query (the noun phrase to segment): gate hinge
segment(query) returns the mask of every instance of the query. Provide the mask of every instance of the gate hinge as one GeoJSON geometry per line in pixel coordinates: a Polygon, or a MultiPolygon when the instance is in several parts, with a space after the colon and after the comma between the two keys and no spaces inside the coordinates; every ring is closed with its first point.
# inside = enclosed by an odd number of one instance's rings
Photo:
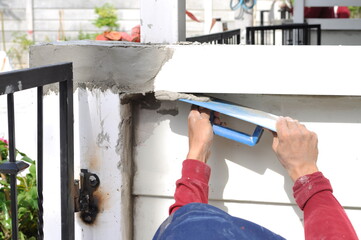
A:
{"type": "Polygon", "coordinates": [[[98,187],[100,183],[99,177],[96,174],[88,172],[88,169],[81,169],[80,177],[80,181],[76,179],[74,181],[74,202],[75,212],[80,212],[80,215],[83,221],[87,223],[92,223],[95,221],[98,211],[97,202],[93,195],[94,192],[98,187]]]}

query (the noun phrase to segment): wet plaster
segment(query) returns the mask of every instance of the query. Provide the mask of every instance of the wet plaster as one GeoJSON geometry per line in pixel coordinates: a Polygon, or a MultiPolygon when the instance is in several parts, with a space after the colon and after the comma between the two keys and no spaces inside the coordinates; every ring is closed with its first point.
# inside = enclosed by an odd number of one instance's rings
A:
{"type": "MultiPolygon", "coordinates": [[[[67,42],[58,42],[35,45],[30,48],[30,66],[34,67],[66,62],[73,62],[74,88],[74,92],[78,87],[91,89],[96,88],[103,90],[111,89],[113,93],[141,93],[153,91],[154,79],[167,61],[172,58],[173,53],[173,49],[164,45],[157,45],[117,42],[89,41],[71,41],[67,42]]],[[[50,91],[58,92],[58,84],[52,84],[43,89],[46,95],[50,91]]]]}
{"type": "Polygon", "coordinates": [[[155,91],[155,98],[159,100],[170,101],[175,101],[179,99],[185,99],[203,102],[206,102],[211,101],[210,97],[199,95],[183,93],[174,92],[170,91],[162,90],[157,90],[159,91],[155,91]]]}
{"type": "MultiPolygon", "coordinates": [[[[121,200],[122,198],[121,207],[121,219],[122,235],[121,239],[132,239],[133,229],[133,222],[128,220],[133,219],[133,209],[132,192],[133,163],[132,165],[133,157],[133,126],[132,105],[131,103],[121,104],[120,109],[121,121],[118,126],[118,133],[119,131],[118,141],[116,147],[116,152],[121,158],[117,165],[117,166],[121,173],[121,180],[122,184],[121,189],[121,200]]],[[[122,99],[124,95],[120,95],[120,99],[122,99]]]]}

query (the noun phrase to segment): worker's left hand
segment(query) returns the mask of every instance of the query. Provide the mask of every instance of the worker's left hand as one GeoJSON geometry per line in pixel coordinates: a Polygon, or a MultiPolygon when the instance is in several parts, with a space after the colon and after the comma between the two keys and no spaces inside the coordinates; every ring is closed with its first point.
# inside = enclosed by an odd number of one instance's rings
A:
{"type": "Polygon", "coordinates": [[[279,160],[283,166],[288,172],[293,181],[296,181],[298,178],[307,174],[311,174],[318,171],[317,164],[316,165],[318,154],[318,139],[316,133],[310,131],[302,124],[295,120],[288,117],[280,117],[278,120],[276,125],[277,131],[274,135],[273,146],[272,146],[279,160]]]}
{"type": "MultiPolygon", "coordinates": [[[[189,147],[189,151],[186,159],[192,159],[201,161],[206,163],[209,157],[213,138],[213,131],[212,126],[210,122],[210,110],[193,105],[188,118],[188,127],[189,147]]],[[[219,124],[220,122],[218,113],[215,113],[214,123],[219,124]]]]}

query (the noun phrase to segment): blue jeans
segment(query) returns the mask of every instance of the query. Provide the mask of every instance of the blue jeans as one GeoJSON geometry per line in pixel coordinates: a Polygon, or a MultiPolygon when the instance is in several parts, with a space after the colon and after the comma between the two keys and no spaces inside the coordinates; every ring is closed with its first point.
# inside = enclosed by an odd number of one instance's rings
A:
{"type": "Polygon", "coordinates": [[[168,217],[158,229],[152,240],[232,240],[236,239],[259,240],[265,240],[269,239],[276,240],[284,240],[284,238],[259,225],[246,220],[234,217],[223,211],[211,205],[200,203],[192,203],[184,206],[168,217]]]}

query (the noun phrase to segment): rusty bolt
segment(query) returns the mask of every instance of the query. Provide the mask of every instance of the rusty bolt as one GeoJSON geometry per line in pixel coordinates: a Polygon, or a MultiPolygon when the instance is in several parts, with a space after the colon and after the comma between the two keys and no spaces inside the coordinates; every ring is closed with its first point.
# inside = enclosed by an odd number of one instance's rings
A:
{"type": "Polygon", "coordinates": [[[89,222],[93,219],[89,216],[86,216],[86,220],[89,222]]]}
{"type": "Polygon", "coordinates": [[[90,185],[93,187],[96,187],[98,185],[98,181],[96,177],[93,175],[92,174],[89,178],[90,185]]]}

